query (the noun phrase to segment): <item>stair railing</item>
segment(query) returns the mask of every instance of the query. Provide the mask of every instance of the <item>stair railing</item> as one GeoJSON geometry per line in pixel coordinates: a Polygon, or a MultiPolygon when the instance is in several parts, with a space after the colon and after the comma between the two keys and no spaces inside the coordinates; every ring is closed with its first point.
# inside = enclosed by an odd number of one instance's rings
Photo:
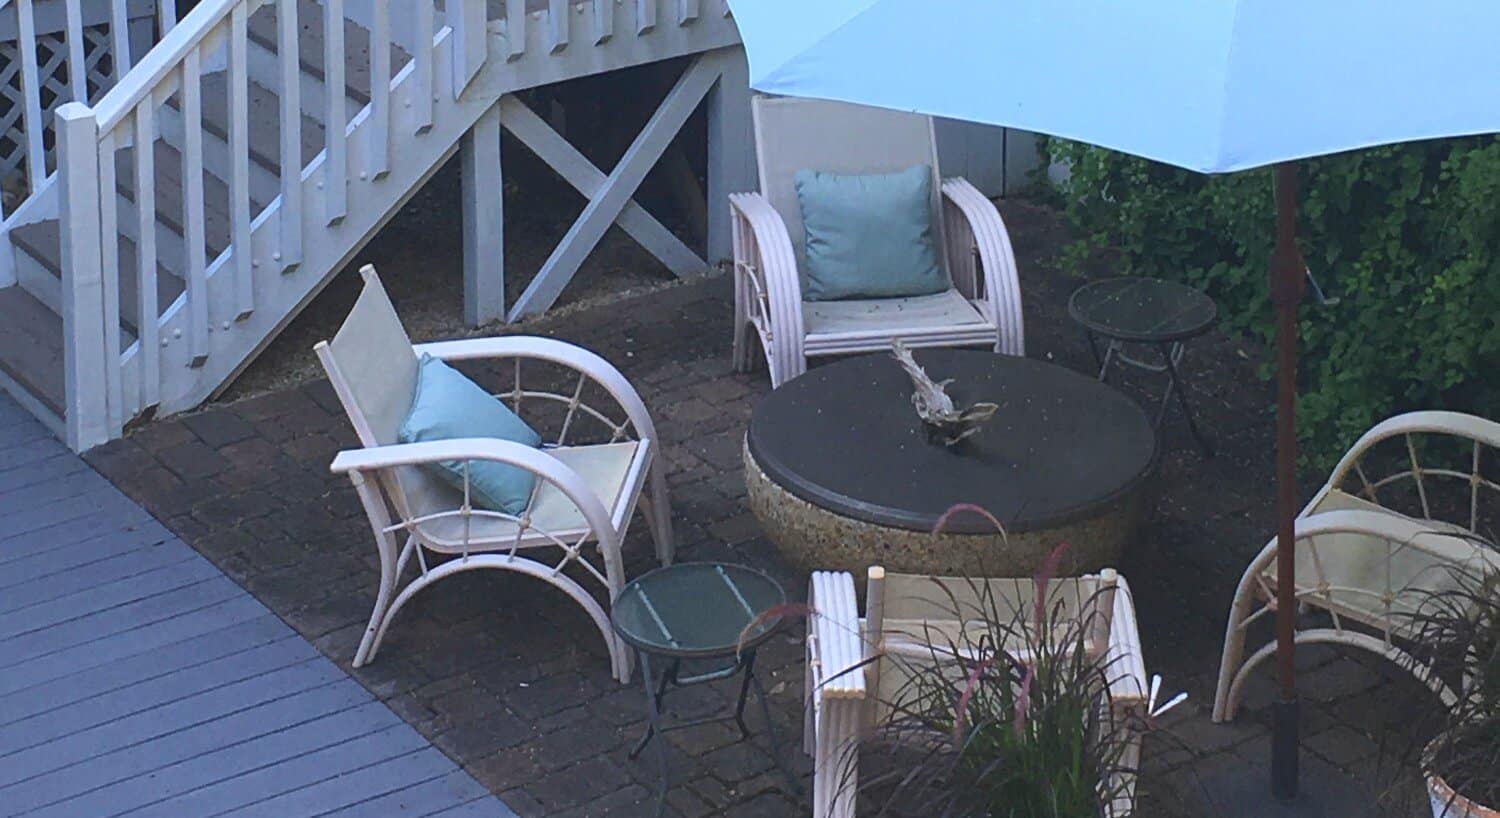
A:
{"type": "Polygon", "coordinates": [[[55,110],[67,102],[97,100],[131,68],[133,56],[145,53],[161,32],[176,24],[173,3],[145,0],[0,0],[0,138],[0,221],[0,287],[15,284],[14,255],[9,243],[10,219],[23,203],[51,184],[56,172],[49,171],[51,118],[55,110]]]}
{"type": "Polygon", "coordinates": [[[322,0],[324,77],[299,56],[299,0],[201,0],[92,107],[76,100],[57,110],[58,167],[56,191],[61,231],[65,429],[68,445],[78,451],[121,436],[125,423],[144,414],[185,409],[223,385],[319,288],[345,255],[442,160],[433,149],[455,150],[461,133],[450,132],[459,119],[473,123],[500,94],[541,84],[555,74],[579,74],[734,44],[732,27],[701,24],[705,17],[729,17],[724,0],[549,0],[543,9],[529,10],[526,0],[504,0],[505,21],[487,21],[488,0],[444,0],[440,31],[435,0],[322,0]],[[279,95],[279,176],[251,156],[251,68],[256,82],[279,95]],[[369,102],[354,112],[345,89],[345,16],[368,31],[369,102]],[[224,72],[227,90],[220,131],[204,131],[203,72],[224,72]],[[249,31],[256,11],[274,3],[277,22],[275,55],[259,45],[268,35],[249,31]],[[168,302],[157,271],[159,260],[178,261],[183,290],[168,302]],[[420,147],[421,163],[394,152],[435,127],[446,135],[420,147]],[[320,144],[304,148],[303,115],[319,116],[326,125],[320,144]],[[410,59],[398,72],[391,63],[393,39],[410,59]],[[173,167],[160,169],[172,190],[156,190],[161,157],[170,157],[173,167]],[[122,252],[134,267],[134,279],[121,276],[122,252]],[[401,178],[400,185],[373,186],[381,178],[401,178]],[[158,137],[177,150],[158,152],[158,137]],[[181,202],[161,198],[180,189],[181,202]],[[318,278],[296,275],[306,265],[318,278]]]}
{"type": "MultiPolygon", "coordinates": [[[[414,15],[410,70],[426,90],[409,97],[423,107],[417,122],[432,123],[434,39],[434,0],[374,0],[369,28],[370,103],[351,117],[345,93],[344,0],[322,0],[325,98],[304,101],[297,0],[202,0],[92,108],[76,102],[64,105],[57,114],[63,254],[65,416],[68,444],[79,451],[121,435],[124,423],[162,403],[163,362],[184,360],[201,368],[217,345],[216,339],[253,315],[268,276],[294,274],[303,260],[304,224],[334,228],[345,216],[350,178],[375,179],[389,172],[392,122],[391,10],[414,15]],[[248,20],[259,8],[274,2],[278,24],[276,58],[279,110],[280,193],[257,214],[251,196],[248,20]],[[154,146],[166,107],[181,124],[182,233],[185,243],[184,290],[167,308],[159,309],[156,170],[154,146]],[[216,168],[228,184],[228,245],[213,258],[207,258],[201,77],[209,64],[228,73],[227,167],[216,168]],[[303,163],[302,113],[317,106],[326,125],[323,146],[313,159],[303,163]],[[130,304],[121,304],[120,235],[130,239],[138,278],[130,304]],[[357,126],[369,135],[361,167],[355,167],[346,143],[357,126]],[[134,180],[134,201],[102,192],[117,190],[117,158],[134,180]],[[306,204],[304,186],[317,168],[317,200],[306,204]],[[138,330],[134,339],[120,332],[122,308],[138,330]],[[186,345],[187,355],[166,353],[175,345],[186,345]]],[[[448,0],[447,26],[478,37],[455,37],[452,88],[463,89],[484,63],[485,0],[448,0]]]]}

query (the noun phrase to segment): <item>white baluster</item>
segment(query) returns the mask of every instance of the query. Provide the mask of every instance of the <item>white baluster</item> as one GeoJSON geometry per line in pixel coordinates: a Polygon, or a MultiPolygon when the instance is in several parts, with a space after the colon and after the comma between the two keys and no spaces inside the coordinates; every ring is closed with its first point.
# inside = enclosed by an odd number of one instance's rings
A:
{"type": "Polygon", "coordinates": [[[142,410],[160,403],[160,385],[159,362],[160,355],[158,299],[154,152],[155,132],[154,109],[150,95],[136,107],[133,116],[135,131],[135,176],[136,206],[138,219],[136,244],[138,277],[137,331],[139,340],[139,351],[142,410]]]}
{"type": "Polygon", "coordinates": [[[111,0],[111,16],[110,29],[112,46],[113,80],[117,83],[121,80],[132,64],[129,30],[127,0],[111,0]]]}
{"type": "Polygon", "coordinates": [[[158,0],[157,5],[160,27],[160,33],[163,37],[177,25],[177,14],[175,0],[158,0]]]}
{"type": "Polygon", "coordinates": [[[31,192],[35,193],[46,176],[45,150],[43,142],[43,132],[45,127],[40,100],[41,85],[36,57],[36,37],[33,10],[33,0],[17,0],[19,36],[18,48],[21,52],[21,68],[24,100],[23,113],[23,127],[27,143],[26,159],[28,180],[31,192]]]}
{"type": "Polygon", "coordinates": [[[700,0],[678,0],[678,25],[684,25],[688,24],[699,18],[700,14],[700,0]]]}
{"type": "Polygon", "coordinates": [[[250,144],[248,134],[248,11],[245,4],[238,4],[231,13],[230,24],[228,85],[229,126],[228,143],[230,167],[229,192],[232,258],[237,318],[247,317],[255,308],[251,231],[250,144]]]}
{"type": "Polygon", "coordinates": [[[412,92],[415,96],[417,129],[419,133],[430,129],[433,123],[433,111],[435,90],[434,81],[433,51],[434,35],[434,8],[432,0],[417,0],[415,7],[416,52],[414,56],[415,87],[412,92]]]}
{"type": "Polygon", "coordinates": [[[65,12],[65,38],[67,50],[67,65],[70,93],[73,100],[86,104],[90,103],[87,90],[87,69],[84,57],[83,40],[83,24],[80,0],[67,0],[64,4],[65,12]]]}
{"type": "Polygon", "coordinates": [[[200,366],[208,359],[208,293],[206,277],[206,242],[202,145],[201,79],[201,55],[198,47],[193,47],[186,54],[180,70],[181,111],[184,133],[182,161],[183,185],[184,239],[187,257],[186,285],[189,346],[193,366],[200,366]]]}
{"type": "Polygon", "coordinates": [[[656,26],[657,18],[657,0],[636,0],[637,21],[636,30],[638,34],[643,34],[651,30],[656,26]]]}
{"type": "MultiPolygon", "coordinates": [[[[370,31],[369,70],[371,118],[369,122],[370,138],[367,174],[372,180],[389,172],[390,85],[391,75],[389,13],[389,0],[373,0],[373,17],[370,31]]],[[[454,5],[458,0],[449,0],[448,12],[451,17],[455,12],[454,5]]]]}
{"type": "Polygon", "coordinates": [[[507,57],[508,61],[513,61],[524,55],[526,48],[527,13],[526,6],[526,0],[506,0],[506,27],[509,50],[507,57]]]}
{"type": "MultiPolygon", "coordinates": [[[[343,0],[324,0],[324,49],[326,108],[324,119],[325,127],[326,155],[324,165],[324,217],[329,225],[341,221],[347,214],[347,122],[345,70],[344,5],[343,0]]],[[[424,1],[416,5],[427,5],[424,1]]]]}
{"type": "Polygon", "coordinates": [[[279,262],[283,272],[289,272],[299,266],[302,260],[301,115],[300,95],[301,75],[299,52],[298,0],[277,0],[278,36],[278,60],[281,71],[281,86],[278,90],[280,103],[280,178],[281,182],[279,262]]]}
{"type": "Polygon", "coordinates": [[[593,0],[595,23],[595,44],[601,44],[612,38],[614,26],[614,9],[615,3],[611,0],[593,0]]]}
{"type": "Polygon", "coordinates": [[[570,34],[570,0],[549,0],[549,7],[548,44],[550,53],[557,53],[567,48],[570,34]]]}
{"type": "MultiPolygon", "coordinates": [[[[107,426],[111,439],[120,436],[123,427],[122,386],[121,382],[119,277],[120,273],[117,210],[118,203],[116,169],[117,140],[113,132],[101,135],[98,145],[99,213],[100,235],[101,307],[107,426]]],[[[116,130],[129,130],[123,127],[116,130]]]]}
{"type": "MultiPolygon", "coordinates": [[[[458,98],[481,69],[487,57],[487,0],[448,0],[448,21],[453,30],[452,44],[454,97],[458,98]]],[[[507,5],[507,14],[512,10],[513,6],[507,5]]],[[[514,22],[509,16],[507,21],[514,22]]]]}

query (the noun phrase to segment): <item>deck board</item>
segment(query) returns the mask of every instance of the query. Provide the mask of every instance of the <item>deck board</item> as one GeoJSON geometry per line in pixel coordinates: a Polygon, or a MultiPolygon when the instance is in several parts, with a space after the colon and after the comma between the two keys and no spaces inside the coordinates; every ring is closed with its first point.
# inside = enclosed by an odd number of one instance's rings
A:
{"type": "Polygon", "coordinates": [[[0,399],[0,815],[59,818],[83,815],[175,816],[427,816],[515,818],[508,808],[271,612],[45,433],[7,398],[0,399]]]}
{"type": "MultiPolygon", "coordinates": [[[[131,582],[156,570],[183,563],[191,559],[191,553],[184,553],[179,549],[159,548],[144,552],[136,551],[110,559],[88,563],[67,571],[61,571],[35,578],[7,590],[0,598],[0,613],[27,608],[48,603],[73,604],[69,597],[76,594],[89,593],[117,582],[131,582]]],[[[0,721],[7,715],[0,711],[0,721]]]]}
{"type": "MultiPolygon", "coordinates": [[[[98,538],[78,542],[7,562],[0,572],[0,589],[88,566],[95,562],[122,557],[134,552],[159,545],[171,538],[170,533],[158,523],[152,521],[123,532],[111,532],[98,538]]],[[[64,475],[36,486],[38,490],[55,485],[66,486],[73,475],[64,475]]],[[[75,473],[95,475],[92,471],[75,473]]]]}

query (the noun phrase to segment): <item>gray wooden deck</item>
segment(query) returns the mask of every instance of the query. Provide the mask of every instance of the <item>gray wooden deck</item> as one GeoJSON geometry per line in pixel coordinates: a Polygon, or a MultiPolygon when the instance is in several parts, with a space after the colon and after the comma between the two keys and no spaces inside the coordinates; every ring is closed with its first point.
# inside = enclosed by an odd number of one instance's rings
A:
{"type": "Polygon", "coordinates": [[[515,818],[510,810],[294,631],[65,448],[11,400],[0,395],[0,815],[69,818],[104,816],[210,816],[515,818]]]}

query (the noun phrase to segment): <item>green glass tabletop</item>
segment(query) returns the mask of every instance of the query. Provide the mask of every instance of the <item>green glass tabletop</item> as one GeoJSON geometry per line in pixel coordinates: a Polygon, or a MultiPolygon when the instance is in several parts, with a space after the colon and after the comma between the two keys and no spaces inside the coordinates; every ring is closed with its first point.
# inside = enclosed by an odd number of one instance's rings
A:
{"type": "MultiPolygon", "coordinates": [[[[731,564],[709,563],[684,563],[654,570],[627,584],[614,603],[612,617],[615,630],[630,645],[653,654],[681,657],[715,657],[733,655],[740,646],[742,632],[761,615],[787,601],[784,591],[774,579],[758,570],[731,564]]],[[[780,622],[780,617],[769,617],[746,636],[744,647],[752,647],[769,636],[780,622]]]]}
{"type": "Polygon", "coordinates": [[[1069,299],[1069,313],[1077,322],[1096,333],[1126,341],[1161,342],[1184,340],[1206,332],[1216,318],[1217,308],[1212,299],[1199,290],[1181,283],[1151,278],[1123,277],[1092,282],[1077,289],[1069,299]]]}

